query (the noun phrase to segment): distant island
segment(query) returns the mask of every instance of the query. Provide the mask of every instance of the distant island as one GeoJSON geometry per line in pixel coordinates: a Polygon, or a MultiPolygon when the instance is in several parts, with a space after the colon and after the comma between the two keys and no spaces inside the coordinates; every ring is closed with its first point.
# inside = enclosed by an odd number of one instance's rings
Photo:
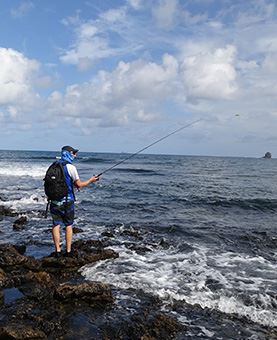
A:
{"type": "Polygon", "coordinates": [[[270,159],[272,158],[272,154],[270,152],[266,152],[264,156],[263,157],[263,158],[270,159]]]}

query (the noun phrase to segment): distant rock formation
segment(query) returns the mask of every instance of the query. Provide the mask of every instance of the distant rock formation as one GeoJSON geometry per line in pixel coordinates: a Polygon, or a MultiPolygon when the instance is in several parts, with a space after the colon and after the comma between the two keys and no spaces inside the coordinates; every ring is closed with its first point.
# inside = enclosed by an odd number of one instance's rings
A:
{"type": "Polygon", "coordinates": [[[272,158],[272,154],[270,152],[266,152],[264,156],[262,157],[268,159],[272,158]]]}

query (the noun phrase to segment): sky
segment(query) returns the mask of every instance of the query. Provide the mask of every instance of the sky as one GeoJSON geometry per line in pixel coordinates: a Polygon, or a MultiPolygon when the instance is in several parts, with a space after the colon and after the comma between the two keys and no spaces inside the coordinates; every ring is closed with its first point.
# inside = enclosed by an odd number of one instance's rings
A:
{"type": "Polygon", "coordinates": [[[0,149],[33,150],[58,150],[64,145],[71,145],[83,151],[102,152],[135,152],[156,140],[187,124],[193,124],[148,149],[147,153],[169,154],[261,157],[268,151],[277,156],[277,1],[271,0],[38,0],[0,0],[0,149]]]}

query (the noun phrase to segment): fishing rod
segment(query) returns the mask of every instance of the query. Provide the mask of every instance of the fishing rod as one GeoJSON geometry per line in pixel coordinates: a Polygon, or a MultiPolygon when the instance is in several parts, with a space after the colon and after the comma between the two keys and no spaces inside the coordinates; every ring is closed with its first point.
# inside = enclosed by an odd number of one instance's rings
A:
{"type": "Polygon", "coordinates": [[[180,131],[193,125],[202,120],[203,119],[199,119],[197,120],[192,122],[179,128],[168,134],[155,141],[148,145],[136,152],[130,155],[124,159],[118,162],[112,166],[108,168],[96,176],[96,177],[100,177],[100,176],[126,161],[142,152],[143,151],[158,143],[163,140],[176,133],[180,131]]]}

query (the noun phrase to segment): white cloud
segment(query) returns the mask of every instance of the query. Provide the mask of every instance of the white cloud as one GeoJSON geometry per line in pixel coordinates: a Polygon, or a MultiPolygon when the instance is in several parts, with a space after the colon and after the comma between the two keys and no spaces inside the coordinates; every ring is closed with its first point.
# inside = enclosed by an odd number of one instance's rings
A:
{"type": "Polygon", "coordinates": [[[142,4],[142,0],[127,0],[127,4],[128,2],[130,6],[137,10],[141,8],[142,4]]]}
{"type": "Polygon", "coordinates": [[[113,54],[112,49],[108,45],[107,39],[98,35],[98,29],[91,23],[84,23],[77,27],[76,32],[76,41],[73,45],[71,49],[65,52],[60,58],[63,63],[77,65],[80,70],[87,70],[96,60],[110,56],[113,54]]]}
{"type": "Polygon", "coordinates": [[[16,8],[11,9],[10,14],[11,12],[11,16],[15,18],[19,18],[24,16],[28,14],[34,7],[34,6],[33,2],[29,1],[24,1],[16,8]]]}
{"type": "Polygon", "coordinates": [[[198,53],[194,53],[184,58],[182,65],[183,80],[185,87],[185,92],[188,97],[195,99],[217,99],[221,98],[226,99],[230,99],[235,94],[237,89],[235,64],[236,48],[233,46],[229,45],[224,48],[218,48],[214,50],[206,50],[202,49],[202,51],[198,53]]]}
{"type": "Polygon", "coordinates": [[[270,74],[270,75],[274,75],[274,77],[276,77],[277,71],[277,52],[275,53],[269,53],[265,58],[264,63],[263,61],[263,66],[264,70],[270,74]]]}
{"type": "Polygon", "coordinates": [[[34,117],[33,114],[34,110],[39,107],[40,99],[39,94],[35,91],[34,86],[37,82],[37,78],[40,65],[37,61],[26,58],[22,53],[12,49],[0,48],[0,109],[2,113],[2,121],[15,123],[24,124],[28,121],[32,121],[34,117]]]}
{"type": "Polygon", "coordinates": [[[174,18],[177,13],[178,1],[176,0],[159,0],[158,4],[152,9],[153,18],[154,18],[156,22],[159,27],[168,28],[170,28],[174,23],[174,18]]]}
{"type": "Polygon", "coordinates": [[[126,16],[126,8],[124,7],[120,7],[122,8],[115,9],[111,9],[104,12],[105,13],[100,14],[99,18],[100,18],[109,23],[118,22],[125,20],[126,16]]]}
{"type": "Polygon", "coordinates": [[[32,99],[34,94],[32,87],[33,79],[33,75],[37,72],[39,68],[39,64],[37,61],[29,59],[19,52],[12,49],[0,48],[0,66],[1,64],[0,73],[0,105],[7,105],[12,104],[23,105],[28,103],[32,99]]]}
{"type": "Polygon", "coordinates": [[[120,62],[115,70],[111,72],[100,71],[97,76],[90,82],[79,85],[78,84],[67,87],[63,96],[60,92],[53,92],[49,99],[49,110],[54,113],[78,119],[80,117],[90,119],[92,125],[108,126],[115,125],[125,125],[133,121],[139,121],[143,122],[150,121],[156,118],[158,114],[158,109],[161,102],[161,97],[165,99],[174,93],[174,85],[178,72],[178,64],[176,59],[169,55],[165,55],[161,64],[151,63],[139,60],[130,63],[120,62]]]}
{"type": "Polygon", "coordinates": [[[124,46],[117,47],[112,33],[120,35],[122,34],[117,32],[127,31],[125,25],[128,25],[128,21],[126,17],[126,7],[121,7],[117,9],[111,9],[101,13],[96,20],[82,21],[78,15],[74,17],[70,17],[62,20],[63,24],[69,27],[73,26],[74,30],[75,38],[73,43],[69,49],[64,51],[60,57],[60,59],[63,63],[76,65],[80,70],[84,71],[90,68],[93,64],[99,60],[120,54],[130,48],[130,46],[124,48],[124,46]]]}

